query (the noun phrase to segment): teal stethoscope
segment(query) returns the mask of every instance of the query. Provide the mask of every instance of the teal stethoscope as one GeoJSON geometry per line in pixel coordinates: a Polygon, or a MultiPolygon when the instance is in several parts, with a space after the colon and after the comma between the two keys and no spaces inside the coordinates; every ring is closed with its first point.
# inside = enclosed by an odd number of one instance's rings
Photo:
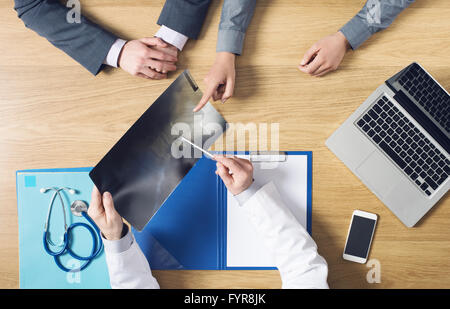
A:
{"type": "Polygon", "coordinates": [[[50,191],[54,192],[49,204],[47,216],[44,228],[43,241],[44,249],[49,255],[53,256],[56,264],[60,269],[66,272],[76,272],[85,269],[90,263],[101,252],[103,245],[99,228],[97,226],[87,213],[88,206],[84,201],[78,200],[74,201],[70,207],[72,214],[79,217],[83,216],[92,226],[81,222],[76,222],[67,227],[66,213],[63,199],[61,195],[61,191],[65,191],[73,195],[77,192],[75,189],[63,187],[40,188],[40,193],[46,193],[50,191]],[[52,207],[57,196],[59,197],[62,207],[64,222],[64,233],[62,241],[60,244],[56,244],[51,241],[48,230],[52,207]],[[70,248],[71,234],[76,227],[84,227],[89,231],[92,237],[93,243],[91,252],[89,256],[79,256],[70,248]],[[66,253],[83,263],[79,268],[71,269],[64,267],[59,258],[66,253]],[[49,245],[60,248],[58,251],[52,251],[49,245]]]}

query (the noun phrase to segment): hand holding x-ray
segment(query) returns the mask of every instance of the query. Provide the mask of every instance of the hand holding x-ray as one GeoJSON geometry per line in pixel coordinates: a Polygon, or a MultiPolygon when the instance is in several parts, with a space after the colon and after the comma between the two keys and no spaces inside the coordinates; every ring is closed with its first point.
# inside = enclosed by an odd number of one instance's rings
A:
{"type": "Polygon", "coordinates": [[[123,222],[122,218],[115,209],[113,200],[111,194],[108,192],[104,192],[103,195],[101,194],[95,185],[94,186],[92,192],[91,201],[90,205],[88,209],[88,214],[94,221],[99,228],[103,235],[107,240],[117,240],[121,238],[123,226],[123,222]]]}

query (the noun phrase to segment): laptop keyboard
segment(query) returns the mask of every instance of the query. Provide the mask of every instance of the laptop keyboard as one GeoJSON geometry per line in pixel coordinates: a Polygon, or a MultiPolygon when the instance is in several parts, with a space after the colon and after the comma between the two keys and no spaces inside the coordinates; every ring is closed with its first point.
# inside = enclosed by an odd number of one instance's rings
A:
{"type": "Polygon", "coordinates": [[[406,117],[386,96],[382,96],[377,102],[358,119],[356,123],[363,133],[367,136],[389,157],[393,160],[396,164],[415,184],[419,189],[429,196],[445,181],[450,173],[450,162],[442,152],[433,145],[429,139],[406,117]]]}
{"type": "Polygon", "coordinates": [[[436,121],[448,132],[450,132],[450,96],[418,65],[414,64],[408,70],[398,81],[401,86],[415,99],[417,103],[421,105],[435,121],[436,121]]]}

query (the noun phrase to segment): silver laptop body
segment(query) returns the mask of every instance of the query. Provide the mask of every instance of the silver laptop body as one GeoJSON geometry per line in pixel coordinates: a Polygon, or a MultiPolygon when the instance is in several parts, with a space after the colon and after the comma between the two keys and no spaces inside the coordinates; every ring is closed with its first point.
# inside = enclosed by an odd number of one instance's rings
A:
{"type": "Polygon", "coordinates": [[[450,127],[450,97],[448,92],[417,63],[412,63],[375,90],[365,101],[326,141],[327,146],[406,226],[413,227],[450,189],[450,155],[450,127]]]}

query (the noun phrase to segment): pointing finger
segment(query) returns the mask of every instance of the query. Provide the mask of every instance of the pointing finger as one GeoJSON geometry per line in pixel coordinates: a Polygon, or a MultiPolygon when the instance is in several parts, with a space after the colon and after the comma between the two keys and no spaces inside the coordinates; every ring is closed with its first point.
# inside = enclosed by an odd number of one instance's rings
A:
{"type": "Polygon", "coordinates": [[[207,91],[202,97],[202,98],[198,104],[194,109],[193,112],[196,112],[200,110],[203,106],[207,104],[209,100],[212,96],[216,90],[217,86],[218,85],[213,85],[215,86],[210,86],[207,91]]]}

